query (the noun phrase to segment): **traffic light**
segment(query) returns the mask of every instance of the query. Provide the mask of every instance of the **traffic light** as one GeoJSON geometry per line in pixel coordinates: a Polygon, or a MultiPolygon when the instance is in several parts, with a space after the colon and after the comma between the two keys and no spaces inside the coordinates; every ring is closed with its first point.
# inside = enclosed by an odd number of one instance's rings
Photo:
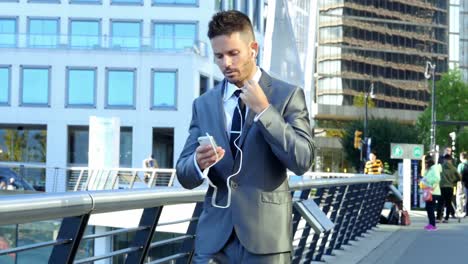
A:
{"type": "Polygon", "coordinates": [[[362,134],[364,132],[357,130],[356,130],[354,134],[354,147],[355,149],[359,149],[361,146],[361,142],[362,138],[361,140],[362,134]]]}

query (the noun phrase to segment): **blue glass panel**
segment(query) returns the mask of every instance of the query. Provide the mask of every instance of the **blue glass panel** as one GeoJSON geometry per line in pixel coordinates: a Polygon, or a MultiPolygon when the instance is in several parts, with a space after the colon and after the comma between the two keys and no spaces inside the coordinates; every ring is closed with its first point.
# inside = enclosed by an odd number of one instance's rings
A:
{"type": "Polygon", "coordinates": [[[57,45],[58,41],[58,20],[52,19],[31,19],[29,22],[29,45],[37,47],[53,47],[57,45]]]}
{"type": "Polygon", "coordinates": [[[4,18],[0,19],[0,47],[12,47],[16,46],[16,19],[2,19],[4,18]]]}
{"type": "Polygon", "coordinates": [[[174,46],[174,38],[173,40],[174,33],[174,29],[172,24],[155,24],[154,29],[154,47],[157,49],[172,49],[174,46]]]}
{"type": "Polygon", "coordinates": [[[192,47],[194,43],[195,39],[195,36],[196,28],[195,24],[176,24],[175,27],[176,44],[175,47],[177,49],[183,49],[187,47],[192,47]]]}
{"type": "Polygon", "coordinates": [[[191,5],[195,5],[197,2],[197,0],[153,0],[153,3],[158,4],[174,4],[191,5]]]}
{"type": "Polygon", "coordinates": [[[187,47],[192,47],[195,41],[196,35],[196,24],[181,24],[183,23],[171,24],[164,23],[162,24],[155,24],[154,29],[154,47],[157,49],[183,49],[187,47]]]}
{"type": "Polygon", "coordinates": [[[72,69],[74,70],[69,70],[68,81],[68,104],[73,105],[94,105],[95,83],[95,70],[72,69]]]}
{"type": "Polygon", "coordinates": [[[48,104],[48,100],[49,96],[48,94],[49,86],[49,69],[23,69],[22,92],[22,104],[48,104]]]}
{"type": "Polygon", "coordinates": [[[137,22],[112,22],[112,46],[115,47],[117,46],[127,48],[140,48],[141,30],[141,23],[137,22]]]}
{"type": "Polygon", "coordinates": [[[107,104],[110,106],[133,106],[134,88],[134,71],[108,71],[108,93],[107,104]]]}
{"type": "Polygon", "coordinates": [[[153,107],[175,107],[176,97],[176,72],[154,72],[153,95],[153,107]]]}
{"type": "Polygon", "coordinates": [[[101,3],[101,0],[71,0],[71,3],[80,3],[87,4],[85,3],[93,4],[97,4],[101,3]]]}
{"type": "Polygon", "coordinates": [[[9,99],[9,81],[10,83],[9,76],[10,78],[9,68],[0,68],[0,104],[7,103],[8,103],[9,99]]]}
{"type": "Polygon", "coordinates": [[[100,23],[97,21],[71,21],[71,36],[70,45],[73,47],[90,47],[99,46],[99,29],[100,23]]]}
{"type": "Polygon", "coordinates": [[[142,0],[112,0],[112,4],[141,4],[142,2],[142,0]]]}

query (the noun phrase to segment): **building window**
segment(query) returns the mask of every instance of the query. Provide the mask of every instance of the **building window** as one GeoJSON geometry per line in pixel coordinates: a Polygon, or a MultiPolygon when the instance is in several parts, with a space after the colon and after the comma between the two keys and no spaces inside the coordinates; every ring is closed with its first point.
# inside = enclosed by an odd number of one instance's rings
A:
{"type": "Polygon", "coordinates": [[[201,75],[200,74],[199,87],[199,95],[201,95],[205,93],[208,89],[209,83],[209,78],[207,76],[201,75]]]}
{"type": "Polygon", "coordinates": [[[193,6],[198,5],[198,0],[153,0],[153,4],[156,5],[188,5],[193,6]]]}
{"type": "Polygon", "coordinates": [[[153,148],[152,154],[153,152],[154,157],[157,161],[160,168],[173,168],[174,143],[174,128],[153,128],[153,148]]]}
{"type": "Polygon", "coordinates": [[[152,108],[172,108],[172,109],[176,108],[176,102],[177,80],[177,71],[165,71],[153,70],[153,77],[152,104],[151,102],[152,108]]]}
{"type": "Polygon", "coordinates": [[[66,101],[68,106],[79,107],[91,107],[95,106],[96,84],[96,69],[76,68],[67,68],[67,97],[66,101]]]}
{"type": "MultiPolygon", "coordinates": [[[[89,126],[68,126],[68,163],[71,165],[75,165],[88,166],[89,139],[89,126]]],[[[132,167],[132,127],[120,127],[120,167],[132,167]]]]}
{"type": "Polygon", "coordinates": [[[31,106],[49,106],[50,75],[50,67],[27,67],[21,66],[21,100],[20,105],[31,106]]]}
{"type": "Polygon", "coordinates": [[[24,126],[20,124],[16,125],[0,126],[0,161],[27,162],[46,162],[46,145],[47,131],[45,126],[24,126]]]}
{"type": "Polygon", "coordinates": [[[192,48],[196,41],[197,31],[197,25],[194,23],[158,23],[153,24],[153,30],[154,48],[158,49],[162,49],[181,50],[185,48],[192,48]]]}
{"type": "Polygon", "coordinates": [[[11,67],[9,66],[0,66],[0,105],[9,105],[10,101],[10,96],[11,76],[11,67]]]}
{"type": "Polygon", "coordinates": [[[70,20],[70,43],[71,47],[80,48],[91,48],[100,46],[100,22],[91,20],[70,20]]]}
{"type": "Polygon", "coordinates": [[[60,0],[28,0],[28,3],[60,3],[60,0]]]}
{"type": "Polygon", "coordinates": [[[28,37],[29,43],[28,41],[29,46],[34,47],[53,47],[57,46],[58,42],[59,28],[59,19],[39,19],[33,18],[35,19],[29,19],[28,33],[29,39],[28,37]]]}
{"type": "Polygon", "coordinates": [[[0,47],[16,47],[17,39],[17,20],[14,18],[0,18],[0,47]]]}
{"type": "Polygon", "coordinates": [[[107,69],[107,86],[106,107],[111,108],[133,108],[135,103],[135,87],[136,75],[135,70],[115,69],[107,69]]]}
{"type": "Polygon", "coordinates": [[[119,161],[120,167],[132,168],[132,146],[133,142],[132,138],[133,134],[132,127],[121,127],[120,130],[120,157],[119,161]]]}
{"type": "Polygon", "coordinates": [[[103,2],[100,0],[70,0],[69,3],[74,4],[100,4],[103,2]]]}
{"type": "Polygon", "coordinates": [[[111,4],[114,5],[143,5],[143,1],[141,0],[111,0],[111,4]]]}
{"type": "Polygon", "coordinates": [[[112,48],[119,48],[136,49],[140,47],[141,43],[141,22],[117,21],[111,21],[111,42],[112,48]]]}
{"type": "Polygon", "coordinates": [[[68,163],[75,165],[82,165],[87,166],[88,162],[89,140],[89,126],[69,126],[68,129],[68,163]]]}

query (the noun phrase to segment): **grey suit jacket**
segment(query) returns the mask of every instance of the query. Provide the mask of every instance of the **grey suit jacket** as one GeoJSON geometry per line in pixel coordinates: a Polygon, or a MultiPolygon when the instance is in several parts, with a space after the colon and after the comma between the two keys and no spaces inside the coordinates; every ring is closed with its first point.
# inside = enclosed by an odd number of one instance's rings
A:
{"type": "MultiPolygon", "coordinates": [[[[305,97],[302,89],[272,78],[264,71],[259,82],[271,105],[262,115],[257,122],[253,121],[255,115],[253,111],[249,111],[240,139],[240,145],[243,151],[242,169],[239,174],[231,179],[232,193],[231,206],[227,209],[212,208],[211,201],[213,188],[209,187],[204,203],[204,208],[198,223],[195,244],[195,251],[202,254],[212,254],[220,251],[227,241],[234,228],[241,243],[250,253],[265,254],[291,251],[292,243],[292,204],[287,175],[287,168],[300,176],[312,166],[314,148],[305,97]]],[[[216,87],[194,100],[192,118],[188,138],[176,166],[178,179],[182,186],[189,189],[197,187],[204,181],[199,175],[194,164],[195,150],[198,146],[197,138],[207,132],[214,137],[218,145],[226,150],[224,158],[210,169],[208,176],[218,188],[217,203],[225,206],[227,197],[226,178],[238,170],[241,155],[232,156],[230,149],[228,135],[226,131],[223,101],[224,80],[216,87]]]]}

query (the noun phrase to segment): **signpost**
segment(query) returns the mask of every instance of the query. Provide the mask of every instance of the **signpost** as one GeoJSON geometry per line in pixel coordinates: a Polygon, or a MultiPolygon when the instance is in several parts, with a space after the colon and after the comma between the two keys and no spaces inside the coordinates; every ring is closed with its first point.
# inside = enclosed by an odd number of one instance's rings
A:
{"type": "MultiPolygon", "coordinates": [[[[424,146],[419,144],[411,144],[395,143],[391,143],[391,159],[403,159],[403,183],[399,183],[403,185],[403,205],[407,210],[411,210],[411,160],[421,160],[424,152],[424,146]]],[[[417,191],[417,183],[413,184],[416,186],[416,193],[417,191]]],[[[415,181],[417,182],[417,177],[415,181]]]]}

